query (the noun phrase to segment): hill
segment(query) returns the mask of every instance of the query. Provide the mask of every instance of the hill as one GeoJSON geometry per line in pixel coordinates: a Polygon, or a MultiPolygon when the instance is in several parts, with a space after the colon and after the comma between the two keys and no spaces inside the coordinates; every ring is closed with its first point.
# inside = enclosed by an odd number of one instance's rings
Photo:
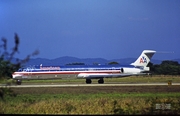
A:
{"type": "MultiPolygon", "coordinates": [[[[99,64],[108,64],[110,62],[118,62],[120,64],[129,64],[135,61],[137,59],[135,58],[130,58],[116,59],[108,60],[101,58],[79,58],[68,56],[63,56],[65,57],[61,57],[54,59],[38,58],[31,59],[24,65],[27,66],[31,66],[43,64],[44,65],[65,65],[73,63],[84,63],[86,65],[99,64]]],[[[159,64],[163,61],[159,60],[153,59],[152,58],[151,63],[155,64],[159,64]]],[[[175,59],[172,61],[178,61],[180,64],[180,59],[175,59]]]]}

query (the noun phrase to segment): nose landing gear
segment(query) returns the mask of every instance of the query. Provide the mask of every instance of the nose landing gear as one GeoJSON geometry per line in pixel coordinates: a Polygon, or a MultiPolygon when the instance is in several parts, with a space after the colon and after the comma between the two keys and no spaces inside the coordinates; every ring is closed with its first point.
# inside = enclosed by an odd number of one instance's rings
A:
{"type": "Polygon", "coordinates": [[[22,81],[18,79],[17,81],[16,79],[16,84],[19,85],[21,85],[22,81]]]}

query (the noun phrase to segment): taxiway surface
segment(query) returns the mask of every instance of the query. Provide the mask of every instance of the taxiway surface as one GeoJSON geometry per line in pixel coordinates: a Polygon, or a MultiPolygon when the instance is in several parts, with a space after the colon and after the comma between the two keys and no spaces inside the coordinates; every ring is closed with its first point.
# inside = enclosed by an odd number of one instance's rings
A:
{"type": "MultiPolygon", "coordinates": [[[[23,85],[24,84],[20,85],[9,85],[1,84],[0,87],[4,87],[17,88],[21,88],[36,87],[73,87],[88,86],[150,86],[165,85],[169,85],[168,83],[128,83],[124,84],[35,84],[27,85],[29,84],[23,85]]],[[[172,83],[171,85],[180,85],[180,83],[172,83]]]]}

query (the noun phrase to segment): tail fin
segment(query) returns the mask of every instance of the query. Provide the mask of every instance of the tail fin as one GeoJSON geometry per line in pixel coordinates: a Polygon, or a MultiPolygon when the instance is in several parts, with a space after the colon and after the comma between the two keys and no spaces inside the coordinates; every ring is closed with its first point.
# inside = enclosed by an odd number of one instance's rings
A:
{"type": "Polygon", "coordinates": [[[138,66],[138,67],[142,67],[146,68],[146,67],[150,61],[152,57],[156,52],[157,51],[149,50],[144,50],[139,57],[134,63],[131,63],[131,65],[138,66]]]}

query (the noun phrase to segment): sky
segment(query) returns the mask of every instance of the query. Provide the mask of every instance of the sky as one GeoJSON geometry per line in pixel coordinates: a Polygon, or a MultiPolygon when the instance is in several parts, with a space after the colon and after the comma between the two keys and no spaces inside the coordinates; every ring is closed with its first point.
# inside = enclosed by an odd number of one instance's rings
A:
{"type": "Polygon", "coordinates": [[[14,56],[22,59],[36,50],[40,51],[38,55],[31,57],[34,58],[42,58],[53,59],[65,56],[70,56],[80,58],[103,58],[107,60],[125,58],[135,58],[139,56],[143,50],[154,50],[158,52],[153,57],[153,59],[164,60],[171,60],[180,58],[180,0],[0,0],[0,38],[7,38],[8,50],[11,51],[14,46],[14,36],[16,32],[20,38],[19,53],[14,56]]]}

